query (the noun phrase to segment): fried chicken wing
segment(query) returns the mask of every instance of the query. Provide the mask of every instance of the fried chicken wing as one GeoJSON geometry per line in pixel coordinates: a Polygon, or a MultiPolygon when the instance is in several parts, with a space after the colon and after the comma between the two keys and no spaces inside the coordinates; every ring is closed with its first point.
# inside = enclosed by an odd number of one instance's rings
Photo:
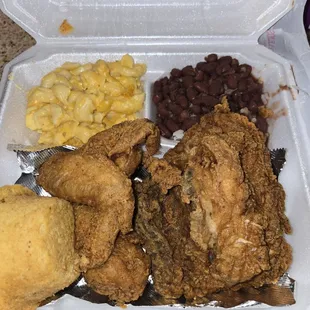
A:
{"type": "Polygon", "coordinates": [[[83,155],[77,152],[69,153],[58,153],[45,162],[40,169],[40,173],[37,182],[53,195],[76,203],[84,204],[85,206],[74,207],[77,221],[76,230],[77,241],[76,244],[77,248],[80,252],[82,258],[88,268],[99,266],[107,260],[113,248],[115,239],[119,231],[127,234],[131,228],[134,205],[134,200],[131,186],[131,182],[121,170],[109,159],[105,157],[96,158],[89,155],[83,155]]]}
{"type": "Polygon", "coordinates": [[[158,173],[153,168],[151,180],[136,185],[136,193],[138,209],[136,229],[143,240],[145,248],[152,258],[155,289],[164,296],[176,298],[184,294],[187,299],[202,297],[219,290],[232,288],[237,289],[243,286],[251,286],[258,287],[264,284],[273,283],[287,270],[291,262],[291,248],[286,242],[283,235],[290,232],[290,227],[284,212],[285,193],[272,172],[269,153],[265,145],[265,138],[247,118],[238,114],[217,111],[202,118],[200,123],[188,130],[179,144],[165,154],[164,159],[172,168],[182,170],[182,179],[180,185],[173,186],[168,192],[160,185],[167,182],[167,174],[158,173]]]}
{"type": "Polygon", "coordinates": [[[133,121],[126,121],[116,125],[107,130],[101,132],[90,138],[87,144],[84,145],[79,151],[85,154],[100,154],[111,158],[120,169],[128,175],[132,174],[140,163],[142,158],[142,151],[140,145],[144,143],[146,144],[146,151],[148,155],[153,155],[158,151],[160,144],[160,133],[158,128],[150,121],[146,119],[140,119],[133,121]]]}
{"type": "Polygon", "coordinates": [[[104,216],[103,210],[99,210],[96,208],[84,205],[78,205],[74,207],[75,224],[76,222],[75,231],[75,247],[81,257],[81,261],[80,266],[83,272],[90,268],[95,268],[102,265],[108,258],[112,252],[114,247],[114,242],[120,230],[119,223],[117,219],[117,216],[109,206],[104,216]]]}
{"type": "Polygon", "coordinates": [[[114,249],[110,257],[102,267],[88,270],[85,275],[85,279],[89,286],[91,287],[100,294],[108,296],[111,300],[115,300],[120,303],[133,301],[139,298],[143,293],[149,274],[150,264],[150,260],[147,254],[142,251],[139,238],[133,233],[125,235],[120,235],[116,240],[114,249]]]}
{"type": "Polygon", "coordinates": [[[121,210],[125,211],[127,206],[128,201],[132,201],[131,182],[121,170],[109,159],[105,157],[101,157],[97,158],[91,155],[81,154],[77,152],[71,152],[69,153],[58,153],[51,157],[41,166],[39,175],[37,180],[43,187],[48,189],[51,194],[76,203],[80,203],[100,209],[104,209],[115,204],[120,205],[119,215],[122,228],[125,232],[129,230],[131,225],[127,223],[128,219],[123,220],[121,210]]]}
{"type": "Polygon", "coordinates": [[[149,121],[142,119],[133,121],[124,122],[94,136],[84,146],[77,150],[69,153],[60,153],[53,156],[41,166],[37,181],[42,187],[53,195],[81,205],[75,207],[76,228],[76,246],[82,257],[81,269],[85,270],[101,266],[108,259],[113,249],[115,240],[120,230],[124,235],[131,230],[134,207],[134,200],[131,183],[126,174],[131,175],[140,163],[142,158],[141,144],[145,142],[149,155],[158,151],[160,133],[156,126],[149,121]]]}

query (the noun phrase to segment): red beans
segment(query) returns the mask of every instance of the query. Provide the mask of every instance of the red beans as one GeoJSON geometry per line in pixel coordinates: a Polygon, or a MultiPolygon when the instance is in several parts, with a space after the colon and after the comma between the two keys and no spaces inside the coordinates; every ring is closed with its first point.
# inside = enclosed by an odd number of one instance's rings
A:
{"type": "Polygon", "coordinates": [[[240,109],[247,107],[247,103],[244,101],[240,100],[238,101],[240,109]]]}
{"type": "Polygon", "coordinates": [[[161,93],[158,93],[154,95],[153,97],[153,101],[156,105],[157,104],[162,101],[163,97],[161,93]]]}
{"type": "Polygon", "coordinates": [[[183,109],[175,103],[171,103],[168,107],[171,112],[175,115],[177,116],[178,115],[183,111],[183,109]]]}
{"type": "Polygon", "coordinates": [[[180,129],[179,125],[171,119],[167,120],[165,124],[166,126],[172,133],[180,129]]]}
{"type": "Polygon", "coordinates": [[[185,110],[184,110],[180,113],[178,120],[180,120],[178,121],[182,123],[183,122],[187,119],[190,118],[190,114],[189,111],[185,110]]]}
{"type": "Polygon", "coordinates": [[[239,66],[239,61],[237,59],[233,58],[231,62],[231,65],[234,66],[239,66]]]}
{"type": "Polygon", "coordinates": [[[265,118],[261,117],[262,116],[257,116],[256,119],[256,123],[255,123],[258,129],[259,129],[264,133],[266,133],[268,130],[268,124],[265,118]]]}
{"type": "Polygon", "coordinates": [[[159,127],[161,134],[163,137],[170,138],[172,134],[172,133],[165,125],[161,123],[157,123],[158,128],[159,127]]]}
{"type": "Polygon", "coordinates": [[[197,90],[196,91],[193,87],[189,87],[186,92],[187,97],[189,101],[193,101],[196,97],[198,93],[197,90]]]}
{"type": "Polygon", "coordinates": [[[186,131],[187,130],[198,122],[198,119],[194,118],[190,118],[190,119],[185,120],[182,125],[182,127],[181,125],[182,130],[186,131]]]}
{"type": "Polygon", "coordinates": [[[238,90],[242,92],[242,91],[246,91],[247,87],[247,81],[244,79],[243,79],[239,81],[238,86],[238,90]]]}
{"type": "Polygon", "coordinates": [[[182,75],[182,71],[176,68],[174,68],[173,70],[172,68],[171,75],[172,76],[178,78],[180,78],[182,75]]]}
{"type": "Polygon", "coordinates": [[[219,59],[218,58],[217,54],[209,54],[206,58],[205,56],[205,60],[208,62],[215,62],[219,59]]]}
{"type": "Polygon", "coordinates": [[[217,66],[216,71],[217,75],[224,75],[224,76],[234,72],[234,70],[232,70],[231,66],[227,64],[223,64],[225,65],[221,65],[217,66]]]}
{"type": "Polygon", "coordinates": [[[194,83],[194,88],[198,91],[204,93],[208,93],[208,83],[204,82],[198,82],[194,83]]]}
{"type": "Polygon", "coordinates": [[[162,93],[164,98],[167,99],[165,98],[169,98],[169,92],[170,94],[169,86],[168,85],[164,85],[162,89],[162,93]]]}
{"type": "Polygon", "coordinates": [[[246,64],[242,64],[244,65],[240,65],[238,69],[239,69],[238,72],[240,72],[240,75],[242,78],[249,77],[252,71],[252,67],[246,64]]]}
{"type": "Polygon", "coordinates": [[[253,121],[260,130],[266,133],[268,129],[268,125],[266,119],[259,115],[260,107],[264,105],[262,98],[262,85],[252,74],[252,67],[247,64],[239,64],[238,60],[229,56],[225,56],[219,57],[215,54],[211,54],[205,57],[205,61],[197,63],[195,67],[188,65],[181,69],[173,68],[170,73],[170,77],[164,77],[154,83],[153,90],[152,100],[157,109],[157,123],[163,136],[170,139],[174,131],[181,129],[185,131],[198,122],[201,116],[212,111],[215,105],[220,103],[223,96],[227,96],[231,112],[244,113],[249,119],[253,121]]]}
{"type": "Polygon", "coordinates": [[[197,81],[203,81],[204,79],[204,72],[200,70],[197,70],[197,71],[196,75],[194,79],[197,81]]]}
{"type": "Polygon", "coordinates": [[[210,74],[213,73],[217,72],[216,71],[216,69],[218,65],[216,62],[210,62],[212,63],[207,63],[200,69],[203,71],[210,74]]]}
{"type": "Polygon", "coordinates": [[[252,113],[257,113],[258,111],[258,107],[255,101],[253,100],[251,100],[247,107],[248,107],[249,111],[254,112],[252,113]]]}
{"type": "Polygon", "coordinates": [[[219,64],[222,65],[230,65],[232,61],[232,57],[230,56],[224,56],[219,59],[219,64]]]}
{"type": "Polygon", "coordinates": [[[221,94],[222,90],[222,84],[220,80],[213,80],[210,85],[209,88],[209,94],[212,95],[217,95],[221,94]]]}
{"type": "Polygon", "coordinates": [[[182,96],[178,96],[176,99],[176,103],[184,109],[188,108],[189,105],[188,102],[187,98],[185,96],[181,95],[182,96]]]}
{"type": "Polygon", "coordinates": [[[209,107],[213,107],[217,104],[221,102],[220,101],[218,98],[211,96],[206,95],[206,96],[203,97],[205,101],[204,100],[205,105],[209,107]]]}
{"type": "Polygon", "coordinates": [[[196,74],[196,73],[193,67],[191,66],[187,66],[182,69],[182,74],[185,76],[195,76],[196,74]]]}
{"type": "Polygon", "coordinates": [[[162,84],[160,80],[159,80],[155,82],[154,85],[154,92],[160,92],[162,88],[162,84]]]}
{"type": "Polygon", "coordinates": [[[227,83],[226,83],[228,88],[232,89],[236,89],[238,86],[238,80],[236,75],[229,75],[227,79],[227,83]]]}
{"type": "Polygon", "coordinates": [[[200,106],[201,105],[194,105],[190,107],[190,111],[194,114],[198,115],[201,114],[202,110],[200,106]]]}
{"type": "Polygon", "coordinates": [[[191,76],[186,76],[182,78],[183,85],[187,90],[187,88],[192,86],[194,83],[194,78],[191,76]]]}
{"type": "Polygon", "coordinates": [[[168,77],[163,77],[165,78],[161,79],[162,85],[167,85],[169,80],[168,77]]]}
{"type": "Polygon", "coordinates": [[[196,68],[197,72],[199,70],[202,70],[202,67],[207,63],[205,62],[199,62],[200,63],[197,63],[196,68]]]}
{"type": "Polygon", "coordinates": [[[178,89],[179,89],[179,84],[177,82],[173,82],[169,85],[169,89],[171,93],[172,92],[178,89]]]}
{"type": "Polygon", "coordinates": [[[232,100],[236,102],[238,102],[240,99],[242,94],[239,90],[235,90],[232,94],[232,100]]]}
{"type": "Polygon", "coordinates": [[[242,94],[241,98],[242,96],[242,101],[247,102],[249,102],[251,98],[248,93],[246,93],[242,94]]]}
{"type": "Polygon", "coordinates": [[[157,111],[160,117],[160,118],[164,119],[169,117],[170,115],[170,114],[166,107],[161,105],[162,106],[158,106],[157,111]]]}

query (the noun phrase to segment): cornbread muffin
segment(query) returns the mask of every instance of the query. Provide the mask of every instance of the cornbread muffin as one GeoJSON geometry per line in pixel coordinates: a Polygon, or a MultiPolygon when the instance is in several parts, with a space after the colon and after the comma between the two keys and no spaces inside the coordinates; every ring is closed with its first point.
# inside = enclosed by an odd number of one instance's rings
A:
{"type": "Polygon", "coordinates": [[[71,284],[79,275],[78,266],[79,260],[74,248],[74,220],[72,206],[66,201],[56,198],[38,197],[29,190],[15,184],[14,186],[5,186],[0,188],[0,306],[1,310],[29,310],[36,309],[41,301],[71,284]]]}
{"type": "Polygon", "coordinates": [[[6,198],[11,198],[15,196],[36,196],[36,194],[28,188],[21,185],[8,185],[0,187],[0,201],[4,203],[6,198]]]}

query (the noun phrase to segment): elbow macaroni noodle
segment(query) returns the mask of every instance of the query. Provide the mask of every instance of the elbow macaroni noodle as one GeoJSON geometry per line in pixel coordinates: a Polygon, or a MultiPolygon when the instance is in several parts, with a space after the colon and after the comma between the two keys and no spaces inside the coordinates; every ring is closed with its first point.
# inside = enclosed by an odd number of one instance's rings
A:
{"type": "Polygon", "coordinates": [[[146,65],[135,63],[132,57],[126,53],[120,61],[108,62],[99,59],[95,64],[89,63],[82,65],[78,63],[67,62],[58,68],[44,76],[41,81],[41,85],[35,87],[30,90],[27,97],[28,103],[26,113],[26,126],[31,129],[40,133],[39,143],[53,145],[71,144],[78,146],[87,142],[90,137],[97,133],[126,120],[133,120],[137,118],[137,114],[143,107],[145,96],[140,78],[146,73],[146,65]]]}

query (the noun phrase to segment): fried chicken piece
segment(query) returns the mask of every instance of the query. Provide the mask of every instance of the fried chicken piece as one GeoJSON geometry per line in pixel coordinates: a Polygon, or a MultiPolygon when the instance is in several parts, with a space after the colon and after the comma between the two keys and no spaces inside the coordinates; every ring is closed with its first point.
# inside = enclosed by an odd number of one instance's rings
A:
{"type": "MultiPolygon", "coordinates": [[[[99,210],[96,208],[84,205],[78,205],[74,207],[75,223],[76,223],[75,236],[75,248],[80,253],[81,259],[80,267],[82,271],[86,271],[89,268],[95,268],[101,266],[108,259],[114,248],[114,242],[120,230],[119,221],[118,223],[117,216],[113,212],[109,206],[107,206],[108,210],[105,215],[103,210],[99,210]]],[[[127,223],[131,223],[129,219],[127,223]]]]}
{"type": "Polygon", "coordinates": [[[164,158],[168,163],[182,171],[182,185],[173,188],[166,194],[162,191],[156,195],[149,193],[155,185],[159,191],[161,179],[166,183],[165,176],[152,176],[153,181],[139,185],[137,190],[138,210],[136,229],[143,239],[147,252],[152,256],[155,289],[166,297],[180,297],[183,293],[187,299],[204,296],[221,289],[238,288],[251,285],[255,287],[274,282],[288,269],[291,261],[291,249],[282,235],[290,232],[290,226],[284,212],[284,203],[285,195],[283,189],[272,172],[269,153],[265,145],[265,138],[247,118],[238,114],[218,112],[202,117],[200,123],[188,130],[179,144],[165,154],[164,158]],[[174,281],[173,273],[178,274],[179,281],[174,281]],[[167,260],[169,266],[164,265],[167,260]]]}
{"type": "Polygon", "coordinates": [[[154,281],[154,287],[157,292],[167,298],[179,298],[183,293],[182,283],[183,275],[182,265],[178,263],[178,254],[182,253],[189,233],[187,219],[189,215],[189,209],[182,203],[177,195],[170,194],[174,203],[170,204],[165,203],[167,196],[162,193],[160,185],[152,180],[145,180],[141,183],[135,183],[135,191],[137,198],[137,205],[138,209],[135,224],[135,229],[143,241],[143,245],[151,257],[152,265],[152,273],[154,281]],[[173,241],[169,238],[173,232],[178,236],[173,241]]]}
{"type": "Polygon", "coordinates": [[[150,262],[149,256],[142,250],[139,239],[135,233],[131,233],[126,235],[120,235],[116,240],[114,249],[110,257],[102,267],[88,270],[84,276],[87,283],[90,287],[94,289],[97,293],[108,296],[112,300],[122,303],[137,300],[142,294],[146,285],[149,274],[150,262]]]}
{"type": "Polygon", "coordinates": [[[89,139],[88,143],[78,150],[84,154],[100,154],[108,157],[114,161],[116,165],[120,167],[120,169],[128,175],[132,174],[140,163],[142,158],[142,152],[140,145],[144,143],[146,144],[146,153],[149,155],[153,155],[158,151],[160,144],[160,131],[152,122],[146,119],[138,119],[134,121],[125,121],[97,134],[89,139]]]}
{"type": "Polygon", "coordinates": [[[224,288],[228,288],[240,283],[248,281],[270,267],[267,247],[264,240],[264,234],[261,228],[263,218],[252,210],[247,208],[246,203],[249,198],[249,187],[245,181],[239,158],[239,153],[228,145],[225,140],[216,135],[208,135],[202,139],[200,148],[191,153],[184,173],[185,177],[184,195],[193,209],[190,215],[190,237],[199,247],[203,252],[212,251],[216,256],[208,269],[209,273],[206,277],[206,284],[204,279],[200,279],[195,269],[190,275],[185,287],[185,294],[191,298],[198,296],[224,288]]]}
{"type": "MultiPolygon", "coordinates": [[[[229,154],[223,151],[221,156],[221,146],[216,148],[215,143],[220,144],[220,140],[229,147],[237,151],[244,180],[237,193],[225,180],[223,190],[226,186],[228,195],[236,196],[244,183],[244,188],[248,193],[243,208],[239,211],[244,217],[244,223],[238,230],[244,233],[251,230],[249,226],[255,226],[257,231],[249,234],[263,235],[268,252],[266,263],[271,266],[267,270],[263,268],[260,274],[252,279],[251,285],[260,286],[265,283],[274,283],[288,268],[291,262],[291,249],[282,235],[292,231],[285,213],[285,192],[273,173],[270,160],[270,155],[265,142],[265,136],[244,116],[233,113],[227,113],[223,110],[202,118],[200,124],[195,126],[186,133],[180,144],[166,154],[165,159],[172,164],[187,170],[191,167],[197,172],[196,183],[200,177],[198,160],[193,153],[197,153],[193,148],[200,145],[199,141],[206,145],[213,157],[217,152],[218,156],[209,169],[212,170],[218,163],[219,157],[222,161],[229,154]],[[184,162],[184,152],[187,156],[184,162]],[[209,141],[204,140],[209,136],[209,141]]],[[[254,249],[257,242],[244,238],[252,243],[244,250],[254,249]]],[[[226,176],[233,176],[231,168],[224,172],[226,176]]],[[[217,268],[223,268],[226,264],[224,259],[217,268]]],[[[218,228],[220,223],[223,228],[223,221],[220,214],[218,228]]],[[[263,263],[264,257],[256,256],[263,263]]],[[[240,266],[240,275],[245,268],[240,266]]],[[[251,262],[249,268],[255,267],[251,262]]],[[[227,265],[231,265],[231,262],[227,261],[227,265]]],[[[229,250],[230,256],[233,250],[229,250]]],[[[226,231],[225,227],[222,232],[226,231]]]]}
{"type": "Polygon", "coordinates": [[[79,257],[74,248],[74,224],[73,209],[69,202],[56,198],[39,197],[30,190],[18,185],[0,187],[0,225],[1,229],[0,236],[0,309],[7,310],[35,310],[42,301],[68,286],[79,277],[79,257]]]}
{"type": "Polygon", "coordinates": [[[126,175],[131,175],[140,163],[142,157],[141,144],[145,142],[149,155],[158,151],[160,133],[156,126],[148,120],[141,119],[133,121],[128,121],[117,125],[92,137],[83,147],[73,152],[54,155],[41,166],[37,182],[47,191],[53,195],[85,206],[75,207],[76,227],[76,246],[82,257],[81,269],[100,267],[109,257],[113,249],[115,240],[120,230],[124,235],[131,230],[134,205],[134,199],[131,186],[131,182],[126,175]]]}
{"type": "Polygon", "coordinates": [[[131,186],[131,182],[121,170],[109,159],[104,157],[96,158],[92,156],[79,154],[78,152],[72,152],[68,153],[59,153],[53,156],[41,166],[39,176],[37,180],[40,185],[52,195],[77,203],[86,205],[75,207],[76,221],[76,246],[80,253],[85,265],[80,267],[94,268],[101,265],[107,260],[111,253],[113,248],[115,239],[119,231],[127,234],[131,229],[134,206],[134,199],[131,186]]]}
{"type": "Polygon", "coordinates": [[[180,170],[176,168],[171,166],[166,160],[148,156],[144,156],[143,163],[144,166],[152,176],[154,181],[158,183],[160,185],[161,189],[164,194],[171,188],[175,186],[180,185],[182,180],[181,176],[181,172],[180,170]]]}

